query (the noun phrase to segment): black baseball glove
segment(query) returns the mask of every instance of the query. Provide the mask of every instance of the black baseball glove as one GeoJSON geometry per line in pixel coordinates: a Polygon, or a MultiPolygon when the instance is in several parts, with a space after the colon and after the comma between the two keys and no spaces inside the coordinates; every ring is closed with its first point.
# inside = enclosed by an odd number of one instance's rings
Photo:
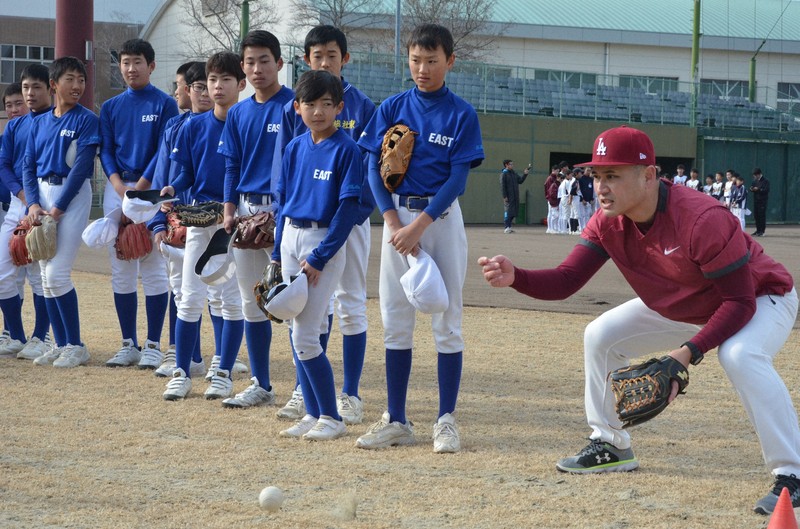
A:
{"type": "Polygon", "coordinates": [[[616,400],[616,411],[625,428],[645,422],[655,417],[666,408],[672,387],[671,380],[678,382],[679,393],[683,393],[689,382],[689,374],[687,369],[677,360],[667,355],[658,359],[654,358],[642,363],[613,371],[609,375],[616,400]]]}

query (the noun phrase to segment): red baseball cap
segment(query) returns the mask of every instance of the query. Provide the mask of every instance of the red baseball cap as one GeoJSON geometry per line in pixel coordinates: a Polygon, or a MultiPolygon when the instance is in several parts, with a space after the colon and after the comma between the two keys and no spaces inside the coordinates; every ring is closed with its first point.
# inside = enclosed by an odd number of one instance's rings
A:
{"type": "Polygon", "coordinates": [[[653,144],[649,137],[642,131],[625,125],[607,130],[599,135],[595,140],[591,162],[575,165],[576,167],[593,166],[640,165],[648,166],[656,163],[653,144]]]}

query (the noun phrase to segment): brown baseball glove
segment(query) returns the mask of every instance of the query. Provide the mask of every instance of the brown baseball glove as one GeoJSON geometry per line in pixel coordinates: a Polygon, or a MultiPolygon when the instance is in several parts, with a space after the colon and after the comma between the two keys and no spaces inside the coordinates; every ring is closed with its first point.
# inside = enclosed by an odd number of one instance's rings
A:
{"type": "Polygon", "coordinates": [[[236,230],[234,235],[233,246],[240,249],[265,249],[274,246],[274,232],[276,225],[274,212],[270,211],[237,217],[236,222],[236,230]]]}
{"type": "Polygon", "coordinates": [[[181,224],[180,218],[176,212],[173,210],[166,215],[167,224],[167,232],[164,241],[167,245],[177,248],[184,248],[186,243],[187,228],[181,224]]]}
{"type": "Polygon", "coordinates": [[[182,204],[177,206],[173,209],[176,212],[182,226],[191,227],[207,227],[223,222],[223,205],[218,202],[204,202],[192,205],[182,204]]]}
{"type": "Polygon", "coordinates": [[[389,128],[384,135],[380,161],[380,173],[386,188],[393,193],[400,185],[404,178],[410,162],[415,140],[414,136],[419,134],[410,130],[406,125],[398,124],[389,128]]]}
{"type": "Polygon", "coordinates": [[[56,255],[57,239],[57,227],[56,222],[50,215],[42,215],[33,224],[25,238],[26,247],[30,258],[32,261],[52,259],[56,255]]]}
{"type": "Polygon", "coordinates": [[[616,399],[616,411],[625,428],[645,422],[653,418],[663,411],[667,405],[672,386],[671,381],[674,380],[678,383],[679,393],[683,393],[689,382],[689,372],[679,361],[667,355],[658,359],[654,358],[643,363],[616,370],[610,373],[612,389],[616,399]]]}
{"type": "Polygon", "coordinates": [[[254,287],[254,292],[256,299],[257,305],[270,320],[279,323],[283,323],[283,320],[277,318],[266,310],[266,306],[269,300],[268,295],[273,288],[282,282],[282,268],[280,263],[269,262],[264,269],[262,279],[257,282],[254,287]]]}
{"type": "Polygon", "coordinates": [[[26,242],[26,237],[31,227],[31,225],[27,217],[23,217],[16,226],[9,241],[9,250],[13,264],[16,266],[24,266],[32,262],[27,249],[26,242]]]}
{"type": "Polygon", "coordinates": [[[132,260],[141,258],[149,254],[152,249],[152,241],[150,233],[147,229],[145,224],[132,224],[128,218],[124,217],[120,223],[119,231],[114,245],[117,258],[121,260],[132,260]]]}

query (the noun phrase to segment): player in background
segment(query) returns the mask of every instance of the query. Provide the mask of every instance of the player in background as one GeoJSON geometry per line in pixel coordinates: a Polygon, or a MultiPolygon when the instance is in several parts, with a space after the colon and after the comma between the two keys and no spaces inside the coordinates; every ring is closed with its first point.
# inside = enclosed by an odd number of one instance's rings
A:
{"type": "MultiPolygon", "coordinates": [[[[38,261],[23,267],[16,267],[11,260],[10,254],[6,251],[0,254],[0,303],[9,335],[1,340],[0,356],[15,356],[21,359],[35,360],[50,349],[48,333],[50,323],[42,286],[41,272],[38,261]],[[31,286],[35,316],[34,329],[30,339],[26,341],[21,312],[26,276],[31,286]]],[[[26,213],[27,203],[23,186],[23,167],[25,150],[33,121],[51,109],[52,102],[50,93],[49,74],[47,67],[40,64],[32,64],[25,67],[21,75],[20,94],[24,101],[24,107],[30,111],[8,123],[0,145],[0,194],[4,186],[9,194],[10,203],[0,228],[0,248],[8,248],[8,242],[18,222],[26,213]]]]}
{"type": "Polygon", "coordinates": [[[321,326],[326,325],[329,302],[340,280],[346,263],[344,245],[358,218],[364,175],[363,155],[354,140],[334,122],[343,109],[343,88],[339,77],[323,70],[313,70],[303,74],[296,86],[295,111],[301,115],[308,131],[292,140],[285,148],[277,198],[281,205],[272,260],[281,263],[284,281],[303,272],[308,278],[308,299],[302,311],[291,321],[294,351],[306,409],[306,415],[289,428],[279,432],[284,437],[302,437],[308,440],[328,440],[340,437],[346,433],[346,426],[338,412],[334,377],[331,365],[319,339],[321,326]]]}
{"type": "MultiPolygon", "coordinates": [[[[672,348],[668,354],[686,366],[699,364],[707,352],[718,346],[717,357],[742,402],[761,443],[763,458],[776,479],[773,489],[755,504],[756,513],[772,513],[783,486],[788,487],[795,508],[800,506],[800,429],[790,394],[773,365],[773,359],[788,338],[797,317],[798,300],[791,274],[746,233],[720,203],[697,192],[658,179],[655,169],[655,151],[647,134],[625,126],[604,131],[595,141],[591,165],[602,212],[594,215],[578,243],[560,266],[547,270],[522,270],[504,256],[479,258],[485,279],[494,287],[508,287],[538,299],[563,299],[577,292],[610,258],[615,263],[638,297],[604,313],[586,327],[584,338],[586,415],[591,429],[590,442],[578,455],[559,460],[557,469],[577,474],[635,470],[639,465],[631,447],[630,430],[624,430],[615,410],[615,399],[607,380],[609,373],[628,364],[631,359],[672,348]]],[[[673,384],[671,399],[676,397],[678,388],[673,384]]]]}
{"type": "MultiPolygon", "coordinates": [[[[209,387],[204,394],[207,399],[229,398],[233,387],[231,373],[242,339],[244,327],[240,295],[236,278],[232,277],[222,285],[207,286],[195,272],[195,264],[206,249],[214,233],[221,227],[215,224],[207,227],[188,227],[180,298],[176,327],[176,368],[163,396],[167,400],[184,399],[192,387],[190,364],[193,352],[197,350],[201,316],[207,299],[218,305],[223,324],[219,332],[215,327],[215,339],[218,344],[217,352],[220,356],[219,367],[214,370],[209,387]]],[[[238,101],[239,94],[245,87],[245,78],[238,56],[229,52],[219,52],[210,57],[206,64],[206,78],[194,80],[191,86],[193,100],[207,93],[214,101],[214,109],[194,117],[182,127],[169,158],[181,166],[178,177],[162,189],[161,194],[172,196],[188,191],[193,202],[222,202],[226,160],[217,151],[229,109],[238,101]]]]}
{"type": "MultiPolygon", "coordinates": [[[[337,409],[346,424],[360,424],[363,419],[363,405],[359,393],[360,380],[365,357],[367,334],[366,295],[366,277],[370,246],[370,226],[369,217],[375,206],[370,186],[366,181],[363,187],[356,223],[347,240],[345,251],[347,264],[335,292],[335,309],[339,319],[339,328],[343,336],[343,362],[344,372],[342,390],[337,396],[337,409]]],[[[375,105],[369,98],[342,77],[342,69],[350,59],[346,37],[342,31],[330,25],[321,25],[312,28],[306,36],[304,44],[304,61],[314,70],[325,70],[341,80],[343,87],[343,107],[333,124],[356,142],[375,111],[375,105]]],[[[291,139],[300,135],[308,130],[292,101],[284,109],[278,143],[280,154],[275,156],[273,174],[277,174],[285,147],[291,139]]],[[[278,413],[278,417],[298,420],[306,414],[299,379],[291,399],[278,413]]],[[[325,350],[330,326],[330,320],[322,342],[325,350]]],[[[365,168],[368,157],[364,155],[365,168]]]]}
{"type": "MultiPolygon", "coordinates": [[[[102,142],[100,158],[108,180],[104,193],[103,208],[105,214],[121,206],[125,191],[133,188],[148,189],[153,178],[159,143],[168,121],[179,113],[174,99],[151,84],[150,77],[156,66],[154,50],[148,42],[138,38],[126,41],[119,50],[120,70],[128,87],[125,92],[108,100],[102,105],[100,115],[102,142]]],[[[110,367],[138,365],[142,368],[157,369],[164,358],[160,348],[161,334],[169,300],[169,284],[165,259],[156,247],[144,258],[127,261],[118,259],[113,245],[109,250],[115,306],[122,336],[122,348],[105,364],[110,367]],[[145,307],[147,319],[147,336],[144,346],[140,349],[137,334],[137,316],[138,306],[137,281],[140,274],[145,298],[145,307]]]]}
{"type": "Polygon", "coordinates": [[[26,104],[23,96],[21,83],[14,82],[8,85],[4,91],[3,100],[3,104],[8,120],[9,121],[27,114],[29,110],[26,104]]]}
{"type": "Polygon", "coordinates": [[[380,302],[383,321],[388,401],[388,411],[356,441],[360,448],[378,448],[414,442],[413,428],[406,417],[406,399],[411,366],[416,309],[409,303],[399,279],[408,270],[407,255],[417,253],[420,248],[429,253],[441,272],[449,298],[449,307],[445,312],[432,315],[433,334],[438,357],[439,408],[433,434],[434,452],[458,452],[462,446],[454,414],[461,378],[464,343],[461,330],[462,314],[462,293],[467,267],[467,248],[466,235],[458,198],[465,190],[469,170],[479,165],[484,158],[479,121],[475,109],[445,86],[445,76],[454,64],[453,38],[449,30],[439,25],[423,24],[414,29],[407,43],[409,68],[416,87],[390,97],[382,103],[359,141],[360,146],[370,152],[369,176],[371,188],[384,219],[380,271],[380,302]],[[394,194],[387,190],[379,174],[379,163],[384,135],[389,128],[401,122],[418,134],[405,178],[394,194]]]}
{"type": "MultiPolygon", "coordinates": [[[[293,99],[293,92],[279,83],[277,74],[283,66],[280,43],[274,35],[264,30],[255,30],[247,33],[240,46],[241,65],[248,81],[254,88],[255,94],[233,106],[228,113],[218,150],[225,157],[224,228],[232,233],[236,215],[247,215],[272,209],[272,174],[273,158],[284,104],[293,99]]],[[[248,407],[273,403],[275,398],[269,374],[269,355],[272,333],[271,323],[256,304],[252,286],[262,278],[264,268],[269,262],[269,250],[253,250],[233,249],[244,318],[244,332],[252,373],[252,385],[242,392],[222,402],[225,407],[248,407]]]]}
{"type": "MultiPolygon", "coordinates": [[[[213,103],[207,92],[200,93],[193,101],[191,85],[199,79],[205,81],[205,63],[197,61],[181,64],[176,71],[174,96],[179,109],[186,111],[168,120],[160,144],[152,184],[153,189],[161,189],[178,176],[180,165],[170,160],[170,155],[175,145],[175,141],[182,127],[193,115],[205,112],[213,108],[213,103]]],[[[169,317],[169,346],[160,365],[154,372],[156,377],[171,377],[176,366],[175,357],[175,327],[177,319],[177,304],[180,299],[184,251],[178,250],[169,253],[166,259],[170,290],[168,313],[169,317]]],[[[148,228],[153,234],[155,248],[159,248],[166,235],[166,214],[160,211],[148,224],[148,228]]],[[[199,338],[190,365],[190,371],[193,376],[201,376],[205,371],[205,366],[200,351],[200,343],[199,338]]],[[[190,200],[188,191],[179,197],[179,202],[186,203],[190,200]]]]}
{"type": "Polygon", "coordinates": [[[81,338],[78,296],[71,278],[72,267],[82,242],[82,233],[88,222],[92,198],[91,180],[97,148],[100,143],[98,118],[95,114],[78,103],[85,90],[86,71],[82,62],[73,57],[62,57],[50,64],[50,88],[55,94],[55,107],[32,122],[24,157],[23,172],[23,184],[29,219],[33,222],[43,215],[50,215],[57,223],[57,247],[55,256],[51,259],[39,262],[46,305],[57,347],[37,358],[34,362],[42,366],[51,363],[56,367],[71,368],[86,364],[89,359],[89,353],[81,338]]]}

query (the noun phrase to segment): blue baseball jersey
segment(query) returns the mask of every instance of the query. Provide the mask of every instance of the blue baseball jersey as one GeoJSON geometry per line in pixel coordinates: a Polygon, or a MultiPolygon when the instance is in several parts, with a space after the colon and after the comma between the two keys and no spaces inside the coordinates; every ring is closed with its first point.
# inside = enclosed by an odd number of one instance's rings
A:
{"type": "Polygon", "coordinates": [[[101,107],[100,118],[102,145],[100,156],[103,168],[107,176],[117,172],[121,176],[124,171],[145,175],[151,182],[155,166],[155,161],[160,139],[168,121],[179,113],[177,105],[172,97],[150,84],[137,91],[129,88],[125,92],[106,101],[101,107]]]}
{"type": "Polygon", "coordinates": [[[23,189],[22,185],[24,156],[27,142],[29,138],[31,126],[33,120],[47,113],[50,110],[42,112],[32,112],[8,122],[4,134],[0,138],[0,193],[3,187],[12,195],[16,196],[23,189]]]}
{"type": "Polygon", "coordinates": [[[271,192],[271,176],[276,142],[281,123],[281,114],[286,103],[294,99],[293,91],[282,86],[279,91],[266,102],[258,103],[253,96],[238,103],[229,110],[222,136],[219,141],[218,152],[226,158],[226,168],[224,192],[224,201],[238,204],[239,199],[238,194],[245,193],[267,194],[271,192]]]}
{"type": "Polygon", "coordinates": [[[77,105],[60,117],[51,111],[34,120],[32,124],[24,158],[23,173],[23,183],[28,203],[38,203],[38,178],[52,175],[66,177],[65,189],[56,205],[59,209],[66,210],[67,205],[78,191],[84,180],[92,177],[94,168],[93,162],[97,147],[100,143],[99,119],[95,114],[81,105],[77,105]],[[75,141],[77,154],[73,168],[67,164],[67,151],[75,141]]]}
{"type": "MultiPolygon", "coordinates": [[[[343,98],[344,104],[343,110],[337,115],[334,125],[341,130],[355,141],[359,139],[364,129],[376,111],[376,106],[368,97],[348,82],[342,79],[344,94],[343,98]]],[[[305,133],[308,129],[294,108],[294,101],[290,101],[284,108],[278,142],[281,156],[275,156],[274,167],[279,167],[286,147],[292,139],[305,133]]],[[[371,213],[376,206],[367,179],[365,178],[359,205],[357,224],[361,224],[371,213]]],[[[283,190],[279,186],[275,189],[277,194],[281,194],[283,190]]],[[[365,156],[363,162],[367,163],[369,157],[365,156]]],[[[277,169],[272,172],[277,174],[277,169]]]]}
{"type": "MultiPolygon", "coordinates": [[[[171,118],[167,123],[159,147],[153,175],[152,189],[161,189],[175,180],[180,172],[180,164],[171,162],[170,156],[179,132],[184,124],[192,117],[192,112],[188,111],[171,118]]],[[[166,229],[166,215],[159,210],[153,218],[147,224],[148,229],[156,233],[166,229]]],[[[177,194],[179,203],[190,203],[189,189],[183,193],[177,194]]]]}
{"type": "Polygon", "coordinates": [[[387,98],[380,106],[358,141],[359,146],[372,153],[380,154],[384,134],[391,126],[402,123],[417,133],[410,163],[404,179],[396,191],[399,195],[420,196],[434,196],[450,177],[452,165],[468,164],[472,168],[479,166],[485,156],[477,114],[471,105],[456,95],[445,86],[436,92],[426,93],[414,88],[387,98]]]}
{"type": "Polygon", "coordinates": [[[225,124],[215,116],[213,111],[208,111],[194,117],[184,125],[179,133],[170,158],[181,165],[180,173],[175,181],[171,182],[177,193],[187,189],[191,189],[190,194],[192,199],[199,202],[212,201],[222,202],[223,198],[223,189],[225,173],[225,158],[218,151],[218,146],[225,124]]]}
{"type": "Polygon", "coordinates": [[[333,135],[317,144],[312,141],[311,134],[307,132],[291,141],[287,146],[283,158],[281,187],[286,191],[280,214],[293,219],[307,220],[330,224],[342,199],[361,196],[364,178],[362,153],[354,141],[342,130],[338,129],[333,135]]]}

